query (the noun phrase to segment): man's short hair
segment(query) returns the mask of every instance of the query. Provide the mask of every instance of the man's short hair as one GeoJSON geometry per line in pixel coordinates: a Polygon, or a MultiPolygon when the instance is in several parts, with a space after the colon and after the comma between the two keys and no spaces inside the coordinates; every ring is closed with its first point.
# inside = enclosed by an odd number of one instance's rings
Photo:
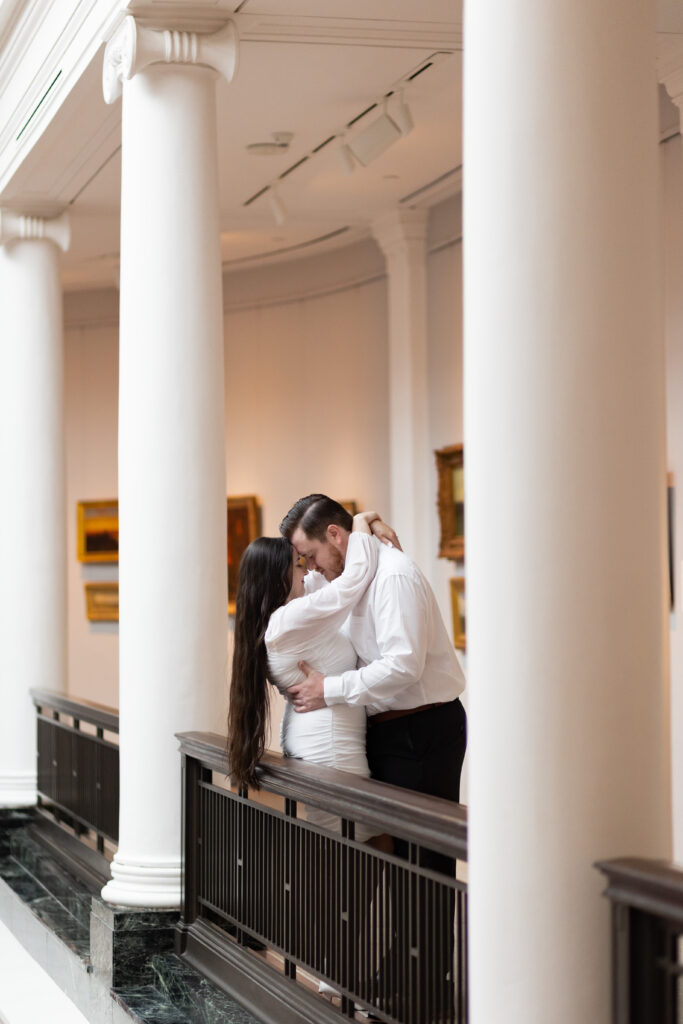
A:
{"type": "Polygon", "coordinates": [[[300,527],[307,538],[322,541],[326,541],[326,530],[329,525],[338,525],[351,533],[353,526],[353,517],[340,503],[322,494],[313,494],[298,500],[283,519],[280,525],[280,532],[290,541],[295,530],[300,527]]]}

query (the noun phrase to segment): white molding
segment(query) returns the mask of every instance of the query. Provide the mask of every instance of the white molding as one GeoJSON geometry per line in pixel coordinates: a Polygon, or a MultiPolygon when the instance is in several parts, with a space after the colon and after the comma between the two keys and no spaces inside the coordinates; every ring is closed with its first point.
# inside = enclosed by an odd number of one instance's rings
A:
{"type": "Polygon", "coordinates": [[[422,48],[450,51],[463,50],[462,10],[459,3],[457,15],[452,22],[428,22],[365,18],[340,18],[263,14],[254,15],[247,13],[235,16],[239,25],[241,39],[245,42],[297,42],[335,45],[422,48]]]}
{"type": "Polygon", "coordinates": [[[27,0],[4,0],[4,3],[0,7],[0,54],[1,56],[14,31],[22,16],[27,0]]]}
{"type": "Polygon", "coordinates": [[[429,212],[429,207],[414,208],[408,207],[395,210],[377,219],[372,225],[372,233],[386,257],[410,247],[415,247],[416,252],[422,253],[426,248],[427,231],[429,212]]]}
{"type": "Polygon", "coordinates": [[[30,772],[0,773],[0,807],[10,808],[34,806],[37,801],[37,778],[36,771],[30,772]]]}
{"type": "MultiPolygon", "coordinates": [[[[111,18],[111,8],[118,5],[118,0],[108,0],[108,7],[99,0],[81,0],[78,7],[29,81],[14,109],[3,111],[4,128],[0,132],[0,195],[8,183],[87,67],[101,45],[102,25],[111,18]],[[61,74],[58,83],[37,111],[36,106],[59,70],[61,74]],[[18,140],[17,135],[26,124],[34,109],[36,113],[18,140]]],[[[13,53],[10,63],[3,57],[0,79],[0,101],[6,84],[19,72],[19,66],[27,60],[26,50],[45,13],[44,2],[34,0],[24,14],[21,26],[12,45],[13,53]]]]}
{"type": "Polygon", "coordinates": [[[70,242],[70,226],[68,214],[65,212],[58,217],[49,220],[23,215],[14,211],[0,208],[0,246],[15,241],[49,240],[64,252],[68,250],[70,242]]]}
{"type": "Polygon", "coordinates": [[[230,83],[237,71],[239,48],[238,34],[235,22],[230,20],[217,32],[207,35],[166,28],[150,28],[138,23],[135,18],[128,15],[108,43],[104,54],[103,71],[103,91],[106,104],[114,103],[122,94],[123,83],[152,64],[160,63],[190,66],[210,67],[219,72],[230,83]]]}
{"type": "Polygon", "coordinates": [[[111,865],[112,879],[103,887],[101,894],[103,899],[110,904],[131,907],[142,907],[176,909],[181,906],[181,893],[182,871],[181,865],[176,861],[159,859],[154,861],[144,859],[132,860],[121,858],[117,851],[111,865]]]}

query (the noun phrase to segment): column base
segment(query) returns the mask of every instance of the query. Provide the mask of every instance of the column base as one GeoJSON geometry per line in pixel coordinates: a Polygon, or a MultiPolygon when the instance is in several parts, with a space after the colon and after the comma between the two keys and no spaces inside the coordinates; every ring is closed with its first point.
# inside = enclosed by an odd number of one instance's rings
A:
{"type": "Polygon", "coordinates": [[[173,909],[178,910],[181,905],[181,891],[182,871],[179,861],[149,861],[144,863],[140,860],[128,861],[116,853],[111,865],[112,880],[106,884],[102,890],[101,896],[108,903],[115,906],[173,909]]]}
{"type": "Polygon", "coordinates": [[[35,772],[18,772],[16,773],[0,774],[0,807],[9,808],[31,807],[37,804],[37,778],[35,772]]]}

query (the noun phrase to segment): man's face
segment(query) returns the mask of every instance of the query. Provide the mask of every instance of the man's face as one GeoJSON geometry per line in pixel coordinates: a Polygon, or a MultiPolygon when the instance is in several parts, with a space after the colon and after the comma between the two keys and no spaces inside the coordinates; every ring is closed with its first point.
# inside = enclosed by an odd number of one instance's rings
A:
{"type": "Polygon", "coordinates": [[[329,582],[336,579],[344,570],[345,558],[340,549],[328,540],[322,541],[308,538],[300,527],[297,527],[291,538],[291,542],[298,554],[305,558],[308,570],[320,571],[329,582]]]}

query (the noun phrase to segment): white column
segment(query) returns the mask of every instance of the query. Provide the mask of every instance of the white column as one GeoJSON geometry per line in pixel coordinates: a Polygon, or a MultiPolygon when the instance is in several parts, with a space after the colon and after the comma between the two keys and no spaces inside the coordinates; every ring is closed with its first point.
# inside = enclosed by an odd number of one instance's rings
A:
{"type": "Polygon", "coordinates": [[[391,507],[387,517],[397,531],[404,549],[427,572],[431,566],[434,556],[432,535],[428,527],[434,517],[433,454],[429,445],[426,284],[426,243],[427,211],[420,209],[396,210],[373,224],[373,233],[385,256],[388,278],[389,371],[389,416],[391,507]]]}
{"type": "Polygon", "coordinates": [[[666,856],[670,853],[668,726],[663,679],[664,423],[663,343],[659,307],[658,177],[653,8],[642,0],[579,0],[559,5],[540,0],[469,1],[465,13],[465,176],[464,203],[465,416],[468,586],[468,691],[470,695],[470,1011],[472,1024],[609,1024],[611,983],[609,909],[594,861],[623,855],[666,856]]]}
{"type": "MultiPolygon", "coordinates": [[[[674,540],[675,607],[670,617],[670,675],[671,709],[673,857],[683,866],[683,604],[681,590],[683,584],[682,557],[683,531],[683,141],[680,134],[667,140],[660,148],[663,172],[662,233],[664,244],[664,282],[666,335],[667,433],[667,467],[673,472],[675,491],[673,532],[674,540]]],[[[680,55],[675,61],[663,70],[662,80],[680,113],[683,106],[683,59],[680,55]]]]}
{"type": "Polygon", "coordinates": [[[33,686],[63,691],[66,687],[66,559],[62,293],[59,268],[59,249],[69,248],[69,228],[66,216],[48,222],[4,210],[0,212],[0,685],[0,806],[26,806],[36,802],[36,734],[35,713],[29,691],[33,686]]]}
{"type": "Polygon", "coordinates": [[[227,598],[222,302],[214,67],[233,77],[237,43],[231,22],[217,35],[205,37],[140,28],[130,16],[107,48],[104,71],[105,97],[112,102],[123,87],[119,459],[120,542],[120,707],[121,797],[119,846],[103,896],[112,903],[174,908],[180,902],[181,828],[180,762],[174,733],[187,730],[222,730],[226,688],[227,598]]]}

